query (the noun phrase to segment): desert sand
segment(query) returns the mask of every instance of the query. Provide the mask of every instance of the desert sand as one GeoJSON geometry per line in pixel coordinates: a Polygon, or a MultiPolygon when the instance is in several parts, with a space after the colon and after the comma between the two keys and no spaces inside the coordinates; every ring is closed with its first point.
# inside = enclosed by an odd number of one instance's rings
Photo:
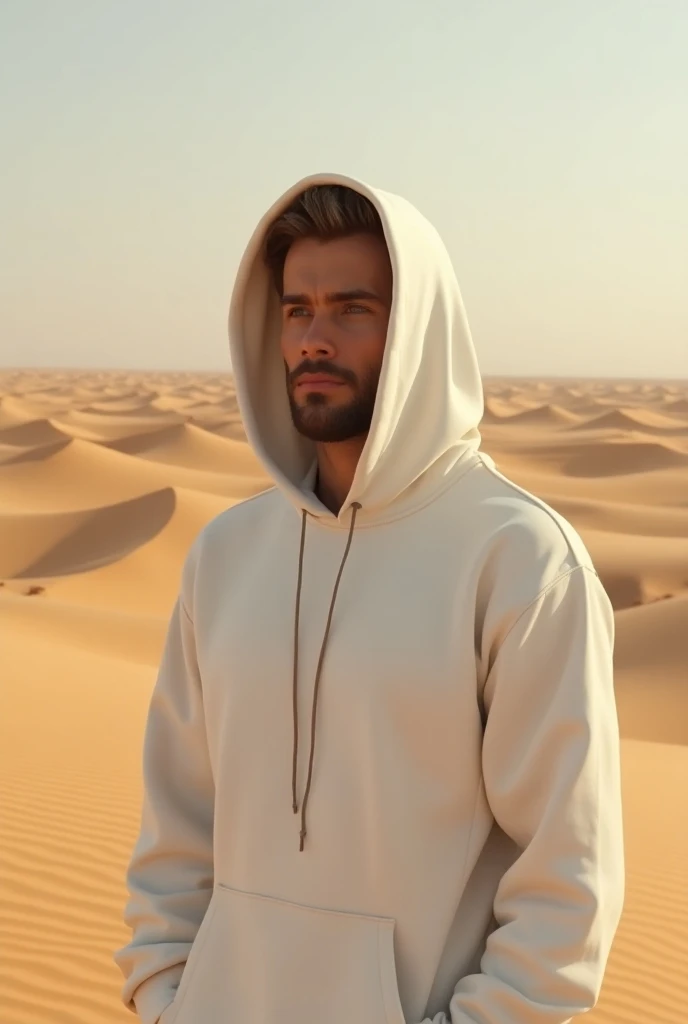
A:
{"type": "MultiPolygon", "coordinates": [[[[218,512],[269,485],[244,439],[230,378],[198,374],[14,372],[0,374],[0,625],[2,658],[0,888],[0,1019],[3,1024],[95,1024],[134,1021],[118,1000],[121,981],[111,953],[129,938],[120,918],[125,900],[124,873],[139,822],[141,745],[146,711],[185,553],[197,532],[218,512]]],[[[685,1024],[688,1001],[688,655],[688,383],[493,380],[488,382],[483,444],[502,471],[564,513],[583,534],[614,604],[617,623],[616,682],[622,735],[628,879],[626,907],[600,1004],[586,1020],[596,1024],[685,1024]]]]}

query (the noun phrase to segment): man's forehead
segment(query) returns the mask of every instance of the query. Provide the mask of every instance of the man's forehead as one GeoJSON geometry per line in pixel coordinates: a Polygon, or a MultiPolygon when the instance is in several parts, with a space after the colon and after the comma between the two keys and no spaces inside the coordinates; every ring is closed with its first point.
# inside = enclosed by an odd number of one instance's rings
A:
{"type": "Polygon", "coordinates": [[[284,292],[349,292],[365,290],[376,293],[387,290],[385,286],[390,273],[388,256],[384,242],[380,243],[378,239],[372,237],[357,245],[359,239],[339,239],[328,243],[315,239],[305,239],[293,244],[287,255],[284,268],[284,292]]]}
{"type": "Polygon", "coordinates": [[[382,293],[363,287],[353,287],[328,291],[317,289],[315,295],[310,292],[297,292],[287,291],[282,295],[281,302],[283,306],[305,304],[315,297],[324,299],[325,302],[333,304],[342,302],[365,301],[370,301],[384,303],[385,299],[382,293]]]}

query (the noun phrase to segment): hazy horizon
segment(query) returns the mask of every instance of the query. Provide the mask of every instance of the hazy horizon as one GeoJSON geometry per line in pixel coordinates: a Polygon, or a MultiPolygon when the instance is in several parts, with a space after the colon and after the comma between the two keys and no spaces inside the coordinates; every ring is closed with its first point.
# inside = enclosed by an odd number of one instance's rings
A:
{"type": "MultiPolygon", "coordinates": [[[[86,375],[103,374],[122,375],[149,375],[234,377],[231,369],[214,369],[149,367],[65,366],[9,366],[0,366],[0,375],[15,374],[82,374],[86,375]]],[[[480,375],[485,382],[505,381],[542,382],[562,382],[639,383],[675,385],[688,385],[688,378],[665,376],[625,376],[619,375],[605,376],[578,374],[520,374],[488,373],[484,372],[480,375]]]]}
{"type": "Polygon", "coordinates": [[[160,12],[133,2],[65,10],[41,0],[14,1],[0,10],[0,101],[8,158],[2,163],[0,201],[5,246],[0,257],[0,369],[17,370],[231,373],[226,333],[227,307],[237,263],[259,216],[294,181],[315,171],[338,171],[406,196],[438,227],[454,262],[484,377],[519,378],[683,381],[688,379],[688,9],[684,0],[649,5],[639,0],[585,0],[569,7],[541,0],[433,1],[420,7],[408,0],[351,1],[337,26],[324,19],[314,0],[295,0],[288,13],[274,0],[234,9],[212,0],[199,7],[173,0],[160,12]]]}

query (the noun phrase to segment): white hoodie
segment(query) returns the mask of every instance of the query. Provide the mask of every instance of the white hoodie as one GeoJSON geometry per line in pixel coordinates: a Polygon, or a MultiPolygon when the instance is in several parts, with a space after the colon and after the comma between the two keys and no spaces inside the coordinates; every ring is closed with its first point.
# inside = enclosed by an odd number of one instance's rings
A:
{"type": "Polygon", "coordinates": [[[126,980],[122,999],[147,1024],[254,1024],[561,1024],[595,1004],[623,901],[623,863],[618,730],[612,682],[613,613],[581,538],[559,514],[503,477],[479,449],[482,389],[469,329],[449,257],[435,229],[405,200],[340,175],[316,175],[298,182],[265,214],[249,244],[238,273],[230,309],[230,341],[237,391],[248,439],[276,486],[220,515],[201,532],[188,555],[149,712],[144,749],[145,793],[141,829],[128,872],[130,943],[115,955],[126,980]],[[314,494],[314,448],[292,428],[279,343],[280,305],[261,255],[266,227],[306,186],[330,182],[348,185],[372,199],[382,218],[395,280],[388,338],[372,425],[349,495],[336,516],[314,494]]]}

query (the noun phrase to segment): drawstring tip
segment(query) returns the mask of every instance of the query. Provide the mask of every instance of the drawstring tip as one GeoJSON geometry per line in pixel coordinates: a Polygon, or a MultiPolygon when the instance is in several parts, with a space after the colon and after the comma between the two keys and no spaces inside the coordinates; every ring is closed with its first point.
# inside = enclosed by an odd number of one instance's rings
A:
{"type": "Polygon", "coordinates": [[[292,809],[295,814],[298,812],[298,807],[296,802],[294,801],[292,805],[292,809]]]}
{"type": "Polygon", "coordinates": [[[304,840],[306,835],[306,831],[305,829],[300,832],[300,845],[299,852],[303,852],[304,846],[304,840]]]}

